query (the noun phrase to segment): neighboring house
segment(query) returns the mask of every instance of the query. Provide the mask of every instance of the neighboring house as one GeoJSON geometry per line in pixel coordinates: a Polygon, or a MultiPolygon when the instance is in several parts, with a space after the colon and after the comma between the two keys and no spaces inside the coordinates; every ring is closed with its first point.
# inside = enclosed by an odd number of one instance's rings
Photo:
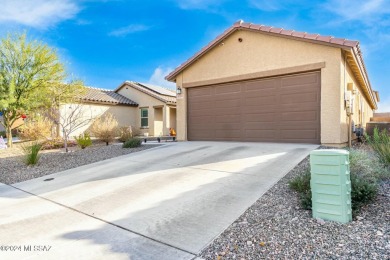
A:
{"type": "Polygon", "coordinates": [[[119,126],[130,126],[137,127],[136,115],[135,113],[137,109],[138,103],[111,90],[86,87],[86,91],[84,95],[80,97],[82,104],[65,104],[60,106],[60,112],[62,120],[71,116],[72,111],[75,111],[77,106],[81,106],[82,109],[78,110],[76,117],[77,119],[74,125],[79,123],[81,127],[77,128],[71,135],[71,137],[76,136],[83,133],[89,129],[93,123],[93,119],[100,117],[107,113],[111,113],[117,120],[119,126]]]}
{"type": "Polygon", "coordinates": [[[176,129],[176,92],[161,87],[148,84],[129,81],[125,81],[114,91],[117,93],[126,97],[130,98],[138,104],[138,111],[136,111],[136,126],[141,132],[143,134],[147,133],[152,136],[156,136],[169,135],[169,129],[172,128],[176,129]]]}
{"type": "Polygon", "coordinates": [[[247,23],[240,21],[232,26],[166,77],[170,81],[177,83],[177,128],[178,140],[210,140],[257,141],[312,143],[336,146],[345,145],[348,141],[349,116],[346,99],[353,100],[353,114],[352,119],[355,125],[365,127],[377,106],[379,99],[378,93],[372,90],[365,67],[358,42],[314,34],[310,34],[266,26],[247,23]]]}
{"type": "MultiPolygon", "coordinates": [[[[79,98],[83,101],[82,115],[80,121],[90,118],[96,118],[102,116],[107,113],[111,113],[117,119],[119,126],[132,126],[134,134],[157,136],[169,135],[169,128],[176,128],[176,101],[175,92],[158,86],[135,82],[126,81],[114,90],[108,90],[88,87],[86,93],[79,98]]],[[[77,104],[66,104],[61,106],[60,114],[69,113],[76,108],[77,104]]],[[[90,128],[93,122],[92,120],[89,124],[85,125],[70,135],[76,136],[84,132],[90,128]]]]}

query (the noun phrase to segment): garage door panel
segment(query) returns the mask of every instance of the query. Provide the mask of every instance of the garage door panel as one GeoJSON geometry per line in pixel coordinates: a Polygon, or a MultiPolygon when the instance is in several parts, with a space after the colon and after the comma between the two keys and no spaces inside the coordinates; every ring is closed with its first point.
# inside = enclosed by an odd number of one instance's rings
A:
{"type": "Polygon", "coordinates": [[[275,88],[271,88],[269,89],[260,89],[252,91],[247,91],[242,93],[243,96],[247,98],[262,98],[266,97],[275,96],[275,88]]]}
{"type": "Polygon", "coordinates": [[[233,107],[235,108],[239,108],[241,107],[241,103],[240,100],[234,99],[233,100],[223,101],[224,100],[218,101],[214,101],[215,108],[229,108],[233,107]]]}
{"type": "Polygon", "coordinates": [[[205,97],[212,95],[214,91],[215,90],[211,87],[206,87],[202,88],[192,88],[191,91],[191,97],[193,98],[201,96],[207,96],[205,97]]]}
{"type": "Polygon", "coordinates": [[[213,108],[213,113],[217,116],[234,115],[239,115],[241,114],[241,110],[236,108],[215,108],[214,110],[213,108]]]}
{"type": "Polygon", "coordinates": [[[193,138],[196,138],[196,140],[215,140],[215,135],[213,131],[207,130],[198,130],[196,131],[191,131],[191,136],[192,134],[193,138]]]}
{"type": "Polygon", "coordinates": [[[215,134],[216,138],[224,139],[229,138],[235,138],[233,139],[240,138],[242,135],[241,130],[223,129],[225,130],[216,130],[215,134]]]}
{"type": "Polygon", "coordinates": [[[225,86],[217,87],[215,89],[215,94],[217,95],[221,94],[225,94],[240,93],[241,91],[241,85],[239,84],[230,84],[225,86]]]}
{"type": "Polygon", "coordinates": [[[318,74],[314,73],[310,73],[312,74],[304,74],[292,76],[289,76],[281,79],[281,86],[285,86],[304,85],[317,85],[319,77],[318,78],[318,74]]]}
{"type": "Polygon", "coordinates": [[[272,130],[276,129],[279,125],[281,123],[277,122],[273,122],[269,121],[271,122],[258,122],[244,123],[244,129],[249,130],[272,130]]]}
{"type": "Polygon", "coordinates": [[[261,123],[266,122],[272,122],[276,120],[277,115],[274,113],[253,113],[249,114],[246,114],[243,118],[243,122],[247,122],[248,123],[253,122],[257,122],[261,123]]]}
{"type": "Polygon", "coordinates": [[[274,105],[276,101],[277,103],[277,98],[274,94],[273,96],[265,97],[257,97],[259,98],[253,97],[246,97],[244,98],[245,106],[257,105],[261,104],[266,105],[274,105]]]}
{"type": "Polygon", "coordinates": [[[284,121],[304,121],[302,120],[309,121],[314,121],[314,122],[318,120],[318,116],[317,111],[296,111],[294,112],[286,112],[281,114],[281,120],[284,121]]]}
{"type": "Polygon", "coordinates": [[[293,94],[282,94],[281,96],[281,100],[280,100],[282,104],[300,103],[311,102],[317,99],[317,93],[313,92],[315,93],[293,94]]]}
{"type": "Polygon", "coordinates": [[[257,129],[255,130],[245,130],[245,138],[262,140],[266,140],[268,139],[273,140],[276,138],[276,134],[274,130],[263,130],[257,129]]]}
{"type": "Polygon", "coordinates": [[[264,79],[266,80],[257,81],[259,80],[248,81],[244,83],[245,89],[247,92],[251,92],[255,91],[264,90],[262,91],[271,90],[271,92],[274,88],[278,86],[279,82],[274,79],[264,79]]]}
{"type": "Polygon", "coordinates": [[[259,104],[256,106],[257,105],[247,106],[244,109],[244,111],[250,115],[251,114],[263,113],[269,111],[272,113],[279,110],[279,107],[275,104],[265,105],[267,104],[259,104]]]}
{"type": "Polygon", "coordinates": [[[280,131],[281,135],[281,138],[286,139],[304,139],[302,140],[308,139],[315,140],[317,137],[317,132],[315,129],[307,130],[300,129],[298,130],[282,130],[280,131]]]}
{"type": "Polygon", "coordinates": [[[213,123],[215,120],[215,116],[206,116],[200,115],[202,116],[192,116],[192,122],[194,127],[197,127],[198,125],[209,124],[213,123]]]}
{"type": "Polygon", "coordinates": [[[236,114],[238,115],[228,115],[216,117],[215,120],[216,123],[228,123],[241,122],[241,114],[236,114]]]}
{"type": "Polygon", "coordinates": [[[320,143],[320,72],[311,72],[287,76],[247,81],[211,86],[188,88],[188,140],[215,140],[248,141],[292,142],[311,143],[320,143]]]}

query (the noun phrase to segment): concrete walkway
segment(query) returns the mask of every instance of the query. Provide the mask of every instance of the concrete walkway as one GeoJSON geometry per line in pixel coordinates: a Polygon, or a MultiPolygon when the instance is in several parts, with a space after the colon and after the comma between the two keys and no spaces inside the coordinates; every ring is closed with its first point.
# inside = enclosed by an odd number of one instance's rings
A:
{"type": "Polygon", "coordinates": [[[74,259],[194,259],[199,252],[235,220],[265,192],[317,146],[296,144],[199,142],[179,142],[108,160],[50,175],[10,186],[0,184],[0,247],[0,259],[74,259]],[[49,178],[55,178],[50,181],[43,181],[49,178]],[[16,246],[11,249],[4,246],[16,246]]]}

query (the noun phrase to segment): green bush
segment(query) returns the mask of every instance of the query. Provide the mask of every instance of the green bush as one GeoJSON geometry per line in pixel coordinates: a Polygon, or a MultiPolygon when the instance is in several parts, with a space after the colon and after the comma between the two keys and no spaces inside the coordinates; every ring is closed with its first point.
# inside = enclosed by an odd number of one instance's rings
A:
{"type": "Polygon", "coordinates": [[[85,134],[80,134],[79,137],[74,137],[78,145],[81,149],[85,149],[87,147],[92,145],[92,141],[90,135],[87,133],[83,133],[85,134]]]}
{"type": "Polygon", "coordinates": [[[142,142],[142,140],[138,138],[132,138],[128,140],[123,144],[123,146],[121,147],[126,148],[135,148],[141,146],[142,142]]]}
{"type": "Polygon", "coordinates": [[[382,163],[378,157],[374,155],[370,152],[365,150],[355,149],[351,149],[349,159],[350,157],[350,170],[352,174],[358,176],[367,180],[373,183],[390,178],[390,172],[388,168],[382,163]]]}
{"type": "Polygon", "coordinates": [[[37,164],[40,158],[40,157],[39,153],[42,147],[42,144],[40,143],[33,143],[32,145],[24,146],[23,148],[25,155],[25,156],[24,160],[27,165],[33,165],[37,164]]]}
{"type": "Polygon", "coordinates": [[[302,174],[297,176],[289,182],[289,188],[298,192],[301,204],[304,209],[310,209],[312,208],[311,197],[311,193],[310,182],[311,176],[310,169],[305,169],[302,174]]]}
{"type": "Polygon", "coordinates": [[[359,177],[356,175],[352,175],[351,173],[351,202],[352,210],[355,211],[359,211],[361,207],[370,202],[374,200],[377,194],[378,190],[377,184],[364,179],[364,178],[359,177]]]}
{"type": "Polygon", "coordinates": [[[121,142],[125,142],[133,137],[133,134],[131,126],[129,127],[120,127],[119,130],[119,141],[121,142]]]}
{"type": "Polygon", "coordinates": [[[294,190],[300,193],[306,192],[306,191],[310,189],[310,182],[311,174],[309,169],[305,169],[303,173],[301,175],[297,176],[289,182],[289,187],[294,190]]]}
{"type": "MultiPolygon", "coordinates": [[[[354,213],[358,212],[362,206],[363,206],[374,200],[378,191],[378,180],[389,178],[389,172],[378,159],[372,156],[368,152],[361,150],[356,150],[352,149],[350,153],[351,195],[351,202],[354,213]]],[[[311,176],[309,169],[305,169],[301,174],[292,179],[289,183],[290,190],[291,189],[298,192],[301,204],[304,209],[311,209],[312,207],[310,181],[311,176]]]]}
{"type": "Polygon", "coordinates": [[[373,136],[369,136],[366,133],[365,138],[367,142],[373,149],[374,150],[381,161],[383,163],[388,167],[390,166],[390,136],[386,129],[385,129],[380,132],[377,127],[376,127],[373,132],[373,136]]]}

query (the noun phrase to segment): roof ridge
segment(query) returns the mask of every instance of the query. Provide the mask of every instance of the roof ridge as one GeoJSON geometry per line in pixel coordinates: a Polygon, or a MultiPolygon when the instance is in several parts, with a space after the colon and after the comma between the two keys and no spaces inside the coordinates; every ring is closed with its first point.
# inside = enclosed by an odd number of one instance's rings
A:
{"type": "Polygon", "coordinates": [[[166,95],[161,94],[151,89],[146,86],[142,85],[143,84],[138,82],[132,81],[125,81],[118,89],[122,87],[126,83],[142,92],[155,98],[166,103],[176,103],[176,97],[172,96],[166,95]],[[171,99],[175,99],[175,101],[169,100],[171,99]]]}
{"type": "Polygon", "coordinates": [[[88,86],[84,86],[85,88],[98,90],[107,91],[112,91],[113,93],[114,90],[100,88],[88,86]]]}
{"type": "Polygon", "coordinates": [[[351,40],[343,38],[339,38],[332,36],[326,36],[316,33],[311,33],[303,32],[292,30],[288,30],[281,28],[259,24],[246,23],[242,20],[238,20],[231,26],[196,53],[173,70],[170,74],[165,77],[168,81],[172,81],[176,75],[205,53],[212,48],[221,41],[237,30],[244,29],[263,32],[264,33],[277,35],[299,39],[314,42],[318,44],[324,44],[335,45],[342,48],[355,48],[359,49],[359,41],[355,40],[351,40]]]}

